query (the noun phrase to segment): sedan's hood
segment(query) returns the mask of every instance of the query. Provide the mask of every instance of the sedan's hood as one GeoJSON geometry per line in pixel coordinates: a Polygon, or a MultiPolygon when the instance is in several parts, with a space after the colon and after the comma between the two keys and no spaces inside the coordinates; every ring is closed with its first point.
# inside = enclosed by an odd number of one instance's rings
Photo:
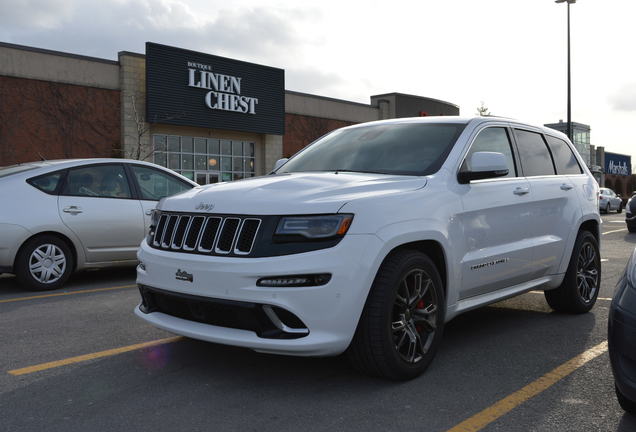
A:
{"type": "Polygon", "coordinates": [[[335,213],[346,203],[353,200],[368,198],[377,198],[383,195],[399,193],[419,189],[426,185],[426,177],[395,176],[376,174],[320,172],[322,173],[299,173],[271,175],[231,182],[216,184],[194,189],[166,199],[161,203],[160,208],[164,210],[186,212],[201,212],[225,214],[242,214],[263,215],[335,213]]]}

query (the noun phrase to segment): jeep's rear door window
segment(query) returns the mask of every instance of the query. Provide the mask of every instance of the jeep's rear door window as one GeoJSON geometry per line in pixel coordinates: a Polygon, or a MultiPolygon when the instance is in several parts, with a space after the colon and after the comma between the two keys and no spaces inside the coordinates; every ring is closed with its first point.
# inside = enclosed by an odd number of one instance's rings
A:
{"type": "Polygon", "coordinates": [[[572,174],[582,174],[583,172],[577,160],[572,151],[566,142],[560,139],[550,136],[546,136],[546,139],[550,148],[557,170],[557,174],[561,175],[572,174]]]}
{"type": "Polygon", "coordinates": [[[553,162],[547,146],[541,134],[524,130],[515,129],[515,135],[517,142],[521,164],[523,168],[523,172],[526,177],[548,175],[554,175],[555,173],[553,162]]]}
{"type": "Polygon", "coordinates": [[[472,145],[465,160],[467,164],[470,160],[470,156],[476,152],[496,152],[504,154],[506,158],[509,172],[506,177],[517,177],[516,168],[508,134],[505,128],[501,127],[489,127],[479,132],[472,145]]]}
{"type": "Polygon", "coordinates": [[[440,168],[457,139],[465,127],[465,123],[395,123],[374,125],[337,130],[316,141],[298,154],[277,171],[278,173],[316,171],[346,171],[406,175],[426,175],[434,173],[440,168]]]}

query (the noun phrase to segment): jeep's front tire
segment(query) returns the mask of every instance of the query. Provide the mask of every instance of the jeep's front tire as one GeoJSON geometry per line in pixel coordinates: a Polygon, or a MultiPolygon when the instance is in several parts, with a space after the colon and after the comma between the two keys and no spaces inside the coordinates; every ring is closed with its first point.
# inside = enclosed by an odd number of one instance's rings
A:
{"type": "Polygon", "coordinates": [[[594,306],[600,289],[601,273],[600,255],[597,241],[593,234],[588,231],[579,231],[565,276],[561,285],[556,289],[545,291],[545,298],[552,309],[559,312],[578,314],[588,312],[594,306]]]}
{"type": "Polygon", "coordinates": [[[381,266],[370,291],[355,334],[347,353],[352,365],[363,373],[395,380],[406,380],[414,378],[422,374],[432,361],[440,343],[444,325],[445,303],[442,281],[436,266],[428,256],[420,252],[412,250],[403,250],[390,255],[381,266]]]}

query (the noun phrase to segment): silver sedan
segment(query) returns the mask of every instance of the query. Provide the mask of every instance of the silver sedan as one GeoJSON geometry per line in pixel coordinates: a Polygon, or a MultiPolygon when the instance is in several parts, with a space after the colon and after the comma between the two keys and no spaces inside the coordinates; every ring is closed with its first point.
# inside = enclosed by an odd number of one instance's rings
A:
{"type": "Polygon", "coordinates": [[[34,162],[0,168],[0,200],[2,207],[0,214],[0,273],[14,273],[21,284],[28,289],[39,290],[55,289],[63,285],[73,271],[88,268],[135,264],[137,250],[149,226],[151,213],[160,198],[188,190],[196,186],[194,182],[165,168],[145,162],[119,159],[83,159],[34,162]]]}
{"type": "Polygon", "coordinates": [[[599,211],[607,213],[612,210],[616,210],[618,214],[621,213],[623,208],[622,202],[622,198],[615,193],[612,189],[606,188],[600,188],[599,203],[599,211]]]}

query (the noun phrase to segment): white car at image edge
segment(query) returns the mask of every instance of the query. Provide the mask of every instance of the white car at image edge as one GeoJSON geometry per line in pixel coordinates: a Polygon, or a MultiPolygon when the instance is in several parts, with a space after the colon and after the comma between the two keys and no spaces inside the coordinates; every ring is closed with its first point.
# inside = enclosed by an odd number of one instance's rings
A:
{"type": "Polygon", "coordinates": [[[160,201],[149,234],[140,247],[137,279],[142,299],[134,313],[155,326],[188,337],[272,353],[307,356],[330,356],[346,352],[354,365],[366,373],[396,379],[410,379],[423,372],[436,354],[445,323],[462,312],[536,289],[544,290],[549,306],[560,312],[579,313],[590,311],[596,300],[600,285],[598,185],[571,143],[560,132],[503,118],[430,117],[373,122],[343,128],[326,135],[287,160],[281,160],[271,175],[203,187],[160,201]]]}
{"type": "Polygon", "coordinates": [[[49,290],[61,287],[74,270],[136,264],[136,251],[149,228],[151,212],[160,198],[198,186],[197,184],[172,171],[147,162],[121,159],[78,159],[34,162],[0,168],[0,200],[3,204],[0,210],[0,273],[14,273],[23,287],[33,290],[49,290]]]}

